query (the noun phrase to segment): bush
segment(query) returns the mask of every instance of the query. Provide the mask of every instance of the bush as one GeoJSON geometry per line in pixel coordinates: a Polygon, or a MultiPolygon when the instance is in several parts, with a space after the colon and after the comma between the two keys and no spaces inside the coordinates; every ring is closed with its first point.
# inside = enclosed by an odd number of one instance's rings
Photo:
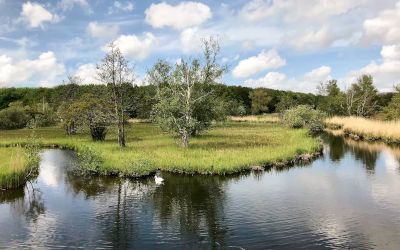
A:
{"type": "Polygon", "coordinates": [[[313,133],[322,131],[324,128],[323,122],[326,116],[323,112],[314,109],[310,106],[306,105],[299,105],[299,106],[286,110],[284,113],[282,121],[285,126],[292,128],[307,128],[313,133]]]}
{"type": "Polygon", "coordinates": [[[30,116],[24,109],[24,108],[17,106],[11,106],[11,107],[4,109],[0,111],[0,129],[15,129],[24,128],[27,124],[31,117],[30,116]]]}

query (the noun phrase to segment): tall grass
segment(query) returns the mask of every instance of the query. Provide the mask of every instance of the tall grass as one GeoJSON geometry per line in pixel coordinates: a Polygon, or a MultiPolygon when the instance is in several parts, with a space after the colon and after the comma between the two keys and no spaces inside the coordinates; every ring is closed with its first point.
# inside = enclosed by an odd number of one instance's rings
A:
{"type": "Polygon", "coordinates": [[[239,116],[232,116],[228,118],[232,121],[241,122],[264,122],[279,123],[281,120],[279,114],[266,114],[262,115],[257,115],[239,116]]]}
{"type": "Polygon", "coordinates": [[[6,189],[15,188],[24,185],[27,179],[31,169],[32,163],[29,157],[28,150],[18,146],[19,147],[4,148],[0,148],[0,189],[6,189]]]}
{"type": "Polygon", "coordinates": [[[326,120],[327,127],[334,127],[343,129],[344,133],[350,135],[359,137],[366,140],[381,140],[390,143],[400,143],[400,121],[385,121],[373,120],[364,118],[356,117],[333,117],[326,120]]]}
{"type": "MultiPolygon", "coordinates": [[[[55,127],[37,129],[36,134],[40,146],[59,146],[75,150],[80,157],[82,169],[90,172],[102,174],[116,174],[126,176],[139,176],[146,175],[159,169],[176,172],[189,173],[216,174],[226,174],[248,169],[254,166],[268,165],[275,162],[289,160],[300,154],[314,152],[319,148],[319,141],[309,136],[306,130],[295,130],[284,128],[276,124],[268,123],[229,122],[215,127],[208,132],[192,139],[189,148],[180,148],[177,138],[173,138],[169,135],[164,133],[153,124],[141,123],[132,124],[127,127],[127,147],[121,149],[116,142],[116,131],[112,130],[107,136],[107,140],[103,142],[92,142],[89,136],[84,134],[71,136],[67,136],[63,130],[55,127]]],[[[29,130],[23,129],[22,130],[4,131],[0,134],[0,145],[26,144],[26,139],[29,135],[29,130]]]]}

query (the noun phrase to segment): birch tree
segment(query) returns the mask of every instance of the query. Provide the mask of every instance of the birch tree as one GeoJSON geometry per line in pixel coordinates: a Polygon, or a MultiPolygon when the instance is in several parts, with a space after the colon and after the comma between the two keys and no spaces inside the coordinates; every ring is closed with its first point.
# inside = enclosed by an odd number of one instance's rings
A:
{"type": "Polygon", "coordinates": [[[185,60],[181,59],[179,63],[172,65],[165,61],[158,61],[148,73],[148,78],[149,82],[157,87],[156,96],[156,103],[153,107],[152,114],[153,120],[159,124],[161,128],[174,134],[179,136],[183,147],[188,147],[191,136],[196,135],[210,127],[213,120],[221,119],[224,116],[223,107],[220,100],[214,93],[212,86],[218,82],[227,69],[226,66],[218,64],[218,56],[220,49],[218,42],[211,38],[203,41],[202,45],[203,51],[203,57],[185,60]]]}
{"type": "Polygon", "coordinates": [[[127,60],[122,54],[118,47],[112,42],[107,46],[108,51],[101,63],[97,65],[98,75],[99,80],[100,80],[109,87],[110,93],[110,99],[113,104],[117,127],[118,127],[118,143],[120,147],[125,147],[126,143],[125,134],[125,119],[126,99],[124,90],[126,86],[132,86],[134,79],[133,71],[129,66],[129,64],[127,60]]]}

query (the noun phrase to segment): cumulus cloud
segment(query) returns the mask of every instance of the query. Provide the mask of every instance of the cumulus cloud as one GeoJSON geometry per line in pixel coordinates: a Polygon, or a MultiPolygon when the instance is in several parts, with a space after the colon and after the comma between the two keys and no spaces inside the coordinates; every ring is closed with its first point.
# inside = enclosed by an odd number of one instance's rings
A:
{"type": "Polygon", "coordinates": [[[57,22],[61,19],[56,15],[51,13],[47,10],[41,5],[37,3],[36,3],[27,2],[23,4],[21,14],[20,12],[21,17],[29,23],[30,27],[36,28],[39,27],[43,27],[43,23],[48,22],[57,22]]]}
{"type": "Polygon", "coordinates": [[[96,66],[97,65],[93,64],[88,63],[90,64],[84,64],[79,66],[75,73],[75,76],[77,76],[81,78],[82,79],[84,84],[102,84],[101,81],[98,80],[97,75],[97,71],[96,66]]]}
{"type": "Polygon", "coordinates": [[[177,5],[171,5],[164,2],[156,4],[152,4],[145,12],[146,16],[146,22],[152,26],[156,28],[170,27],[179,30],[191,27],[200,25],[212,17],[212,13],[210,8],[206,5],[202,3],[198,2],[190,2],[182,2],[177,5]]]}
{"type": "Polygon", "coordinates": [[[263,51],[259,54],[240,61],[236,67],[234,68],[232,73],[235,78],[239,78],[246,77],[253,75],[267,69],[275,69],[286,65],[286,60],[281,57],[276,50],[273,49],[268,51],[263,51]]]}
{"type": "MultiPolygon", "coordinates": [[[[116,45],[126,57],[133,59],[144,59],[150,54],[151,50],[155,44],[156,40],[155,36],[151,33],[145,33],[143,37],[139,37],[135,35],[121,35],[114,41],[116,45]]],[[[104,47],[103,50],[107,50],[107,47],[104,47]]]]}
{"type": "Polygon", "coordinates": [[[58,62],[55,55],[52,51],[48,51],[50,52],[42,53],[36,60],[26,60],[16,61],[12,58],[6,55],[0,55],[0,86],[10,86],[22,83],[32,82],[33,83],[38,83],[43,86],[47,86],[55,84],[56,78],[64,74],[65,68],[63,64],[58,62]]]}
{"type": "Polygon", "coordinates": [[[382,91],[393,91],[393,86],[400,83],[400,45],[398,44],[396,45],[387,45],[382,47],[381,52],[381,62],[372,61],[367,65],[360,69],[349,72],[343,81],[347,85],[354,83],[359,76],[363,74],[368,74],[374,76],[374,81],[378,88],[382,91]]]}
{"type": "Polygon", "coordinates": [[[376,41],[386,43],[400,43],[400,2],[398,2],[395,8],[386,10],[380,12],[378,16],[374,18],[365,20],[363,25],[365,34],[365,38],[369,41],[375,42],[376,41]]]}
{"type": "Polygon", "coordinates": [[[292,90],[302,92],[315,92],[316,88],[320,82],[324,82],[328,80],[332,79],[331,74],[331,68],[327,66],[322,66],[306,73],[302,76],[293,78],[288,78],[285,74],[278,72],[268,72],[265,76],[258,79],[250,79],[245,81],[244,84],[246,86],[255,88],[260,87],[277,89],[292,90]]]}
{"type": "Polygon", "coordinates": [[[91,22],[88,24],[87,31],[92,37],[101,38],[111,38],[115,37],[118,33],[119,31],[119,27],[115,24],[100,24],[96,22],[91,22]]]}

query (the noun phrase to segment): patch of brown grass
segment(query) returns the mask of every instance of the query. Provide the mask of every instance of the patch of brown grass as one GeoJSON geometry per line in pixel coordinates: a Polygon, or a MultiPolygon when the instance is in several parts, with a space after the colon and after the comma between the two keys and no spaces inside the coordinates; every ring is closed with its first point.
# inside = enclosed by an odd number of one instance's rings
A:
{"type": "Polygon", "coordinates": [[[232,121],[239,122],[264,122],[279,123],[281,120],[278,114],[268,114],[264,115],[258,115],[240,116],[232,116],[228,118],[232,121]]]}
{"type": "Polygon", "coordinates": [[[392,143],[400,143],[400,121],[382,121],[369,119],[358,117],[332,117],[325,121],[328,127],[341,127],[346,134],[353,134],[362,137],[367,140],[381,140],[392,143]]]}

